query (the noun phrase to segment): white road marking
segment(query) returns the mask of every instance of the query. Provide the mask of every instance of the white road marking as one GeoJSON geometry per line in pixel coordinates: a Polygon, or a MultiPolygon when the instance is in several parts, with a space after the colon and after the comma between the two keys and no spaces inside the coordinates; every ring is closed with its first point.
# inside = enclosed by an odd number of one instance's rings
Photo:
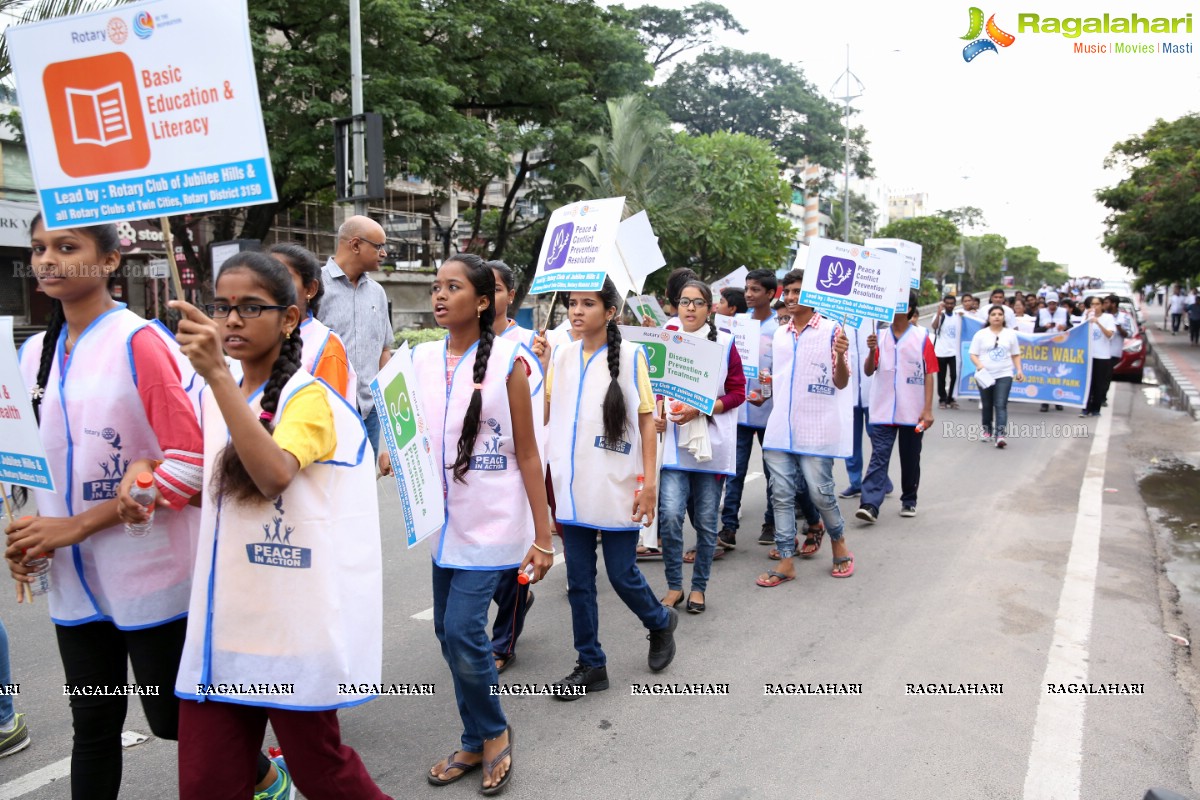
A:
{"type": "MultiPolygon", "coordinates": [[[[42,787],[69,776],[71,758],[67,757],[1,785],[0,786],[0,800],[15,800],[42,787]]],[[[147,741],[148,737],[135,731],[124,731],[122,735],[122,748],[128,748],[147,741]]]]}
{"type": "Polygon", "coordinates": [[[1105,465],[1111,428],[1111,415],[1098,418],[1080,493],[1077,516],[1037,711],[1023,796],[1025,800],[1078,800],[1081,789],[1082,744],[1086,694],[1048,694],[1044,685],[1071,682],[1086,683],[1088,676],[1088,651],[1098,565],[1105,465]]]}
{"type": "MultiPolygon", "coordinates": [[[[427,621],[433,621],[434,610],[433,607],[431,607],[411,616],[412,619],[427,621]]],[[[559,565],[563,563],[565,559],[565,554],[561,551],[554,557],[554,564],[559,565]]]]}

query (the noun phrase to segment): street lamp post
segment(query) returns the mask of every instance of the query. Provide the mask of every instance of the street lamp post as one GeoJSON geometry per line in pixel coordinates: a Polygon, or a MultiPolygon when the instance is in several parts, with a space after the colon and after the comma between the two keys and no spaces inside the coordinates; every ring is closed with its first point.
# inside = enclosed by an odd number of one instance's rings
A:
{"type": "Polygon", "coordinates": [[[844,236],[843,241],[849,242],[850,216],[849,186],[850,166],[850,145],[849,118],[851,109],[850,102],[854,99],[860,97],[865,90],[865,86],[861,81],[850,69],[850,46],[846,44],[846,70],[837,80],[831,89],[831,93],[838,90],[838,84],[845,80],[845,95],[835,98],[842,100],[844,104],[844,141],[845,145],[844,168],[844,204],[843,208],[844,224],[844,236]],[[851,89],[851,79],[856,83],[856,89],[851,89]],[[857,90],[857,95],[851,92],[857,90]]]}

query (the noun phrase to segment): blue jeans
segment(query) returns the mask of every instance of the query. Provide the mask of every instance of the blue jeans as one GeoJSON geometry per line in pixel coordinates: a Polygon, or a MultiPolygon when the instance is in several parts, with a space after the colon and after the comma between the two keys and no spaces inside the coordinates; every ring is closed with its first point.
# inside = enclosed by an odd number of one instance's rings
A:
{"type": "MultiPolygon", "coordinates": [[[[735,474],[726,483],[724,504],[721,511],[721,526],[736,532],[739,527],[739,516],[741,499],[754,439],[757,435],[760,447],[766,430],[739,425],[737,429],[738,434],[736,456],[735,474]]],[[[820,519],[819,513],[809,497],[802,477],[796,491],[795,503],[810,526],[815,525],[820,519]]],[[[767,502],[764,518],[764,525],[774,525],[774,507],[772,495],[770,470],[765,470],[765,450],[764,452],[764,465],[766,484],[767,502]]]]}
{"type": "MultiPolygon", "coordinates": [[[[864,426],[868,436],[872,436],[873,427],[870,423],[868,408],[856,406],[853,410],[853,454],[846,462],[846,469],[850,484],[849,488],[862,491],[863,485],[863,451],[862,444],[864,426]]],[[[886,476],[885,493],[890,493],[894,488],[890,478],[886,476]]]]}
{"type": "Polygon", "coordinates": [[[506,570],[501,573],[493,598],[497,605],[497,614],[493,627],[491,644],[493,653],[498,656],[512,656],[515,652],[515,644],[523,629],[528,603],[529,585],[517,583],[518,570],[506,570]]]}
{"type": "Polygon", "coordinates": [[[366,430],[367,437],[374,452],[377,461],[379,452],[379,441],[381,429],[377,410],[373,409],[363,419],[366,430]]]}
{"type": "MultiPolygon", "coordinates": [[[[568,598],[571,609],[574,638],[579,663],[592,667],[606,666],[606,657],[598,640],[599,622],[596,580],[597,576],[596,529],[568,524],[564,526],[563,540],[567,572],[568,598]]],[[[641,534],[636,530],[623,531],[603,531],[601,537],[605,566],[609,581],[620,598],[639,619],[647,630],[665,629],[671,617],[651,589],[636,564],[636,548],[641,534]]]]}
{"type": "Polygon", "coordinates": [[[690,500],[694,508],[693,524],[697,533],[697,542],[691,587],[692,591],[705,593],[716,544],[716,527],[722,487],[725,476],[693,471],[662,469],[659,479],[659,533],[668,588],[677,591],[682,590],[683,520],[690,500]]]}
{"type": "Polygon", "coordinates": [[[497,684],[498,677],[487,632],[487,616],[501,573],[497,570],[470,570],[442,568],[432,563],[432,581],[434,605],[434,629],[453,679],[457,704],[464,729],[461,739],[461,749],[473,753],[482,753],[483,740],[500,736],[507,729],[507,721],[497,696],[491,695],[490,687],[497,684]]]}
{"type": "Polygon", "coordinates": [[[881,507],[887,491],[891,484],[888,474],[890,460],[895,442],[899,437],[899,453],[901,469],[902,505],[916,505],[920,473],[920,457],[924,433],[916,433],[914,426],[873,425],[870,431],[872,454],[867,475],[862,487],[861,504],[870,506],[877,510],[881,507]]]}
{"type": "Polygon", "coordinates": [[[1007,423],[1007,404],[1013,381],[1013,377],[1004,377],[996,379],[992,386],[980,389],[980,394],[982,421],[983,430],[987,433],[993,433],[997,436],[1005,435],[1007,423]],[[993,429],[993,410],[994,412],[995,425],[993,429]]]}
{"type": "Polygon", "coordinates": [[[775,513],[775,544],[782,558],[789,558],[795,553],[796,543],[795,497],[798,482],[803,481],[809,488],[808,494],[819,513],[831,540],[835,542],[842,540],[844,523],[834,490],[833,471],[833,458],[808,455],[800,455],[778,450],[766,450],[764,454],[764,462],[772,477],[772,491],[775,513]]]}
{"type": "Polygon", "coordinates": [[[3,693],[4,688],[12,683],[8,639],[2,620],[0,620],[0,728],[11,722],[15,714],[12,696],[3,693]]]}

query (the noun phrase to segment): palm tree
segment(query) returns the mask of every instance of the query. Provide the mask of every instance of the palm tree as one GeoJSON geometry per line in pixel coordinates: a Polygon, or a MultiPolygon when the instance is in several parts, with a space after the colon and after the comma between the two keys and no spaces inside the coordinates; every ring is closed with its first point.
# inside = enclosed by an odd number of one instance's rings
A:
{"type": "MultiPolygon", "coordinates": [[[[16,25],[73,15],[94,12],[130,2],[133,0],[0,0],[0,13],[17,18],[16,25]]],[[[0,42],[0,80],[10,75],[11,69],[6,36],[0,42]]]]}

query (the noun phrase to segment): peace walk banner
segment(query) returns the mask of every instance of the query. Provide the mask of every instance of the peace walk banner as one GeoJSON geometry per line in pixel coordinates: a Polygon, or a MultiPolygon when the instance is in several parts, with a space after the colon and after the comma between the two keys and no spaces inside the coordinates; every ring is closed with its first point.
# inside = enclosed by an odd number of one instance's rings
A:
{"type": "MultiPolygon", "coordinates": [[[[1021,348],[1022,370],[1026,378],[1023,383],[1014,382],[1009,398],[1011,402],[1047,403],[1084,408],[1086,404],[1091,381],[1090,326],[1085,324],[1063,331],[1030,334],[1018,333],[1017,338],[1021,348]]],[[[970,358],[970,345],[975,334],[984,328],[984,324],[974,318],[962,316],[961,363],[958,391],[960,397],[980,397],[975,381],[975,367],[970,358]]]]}

